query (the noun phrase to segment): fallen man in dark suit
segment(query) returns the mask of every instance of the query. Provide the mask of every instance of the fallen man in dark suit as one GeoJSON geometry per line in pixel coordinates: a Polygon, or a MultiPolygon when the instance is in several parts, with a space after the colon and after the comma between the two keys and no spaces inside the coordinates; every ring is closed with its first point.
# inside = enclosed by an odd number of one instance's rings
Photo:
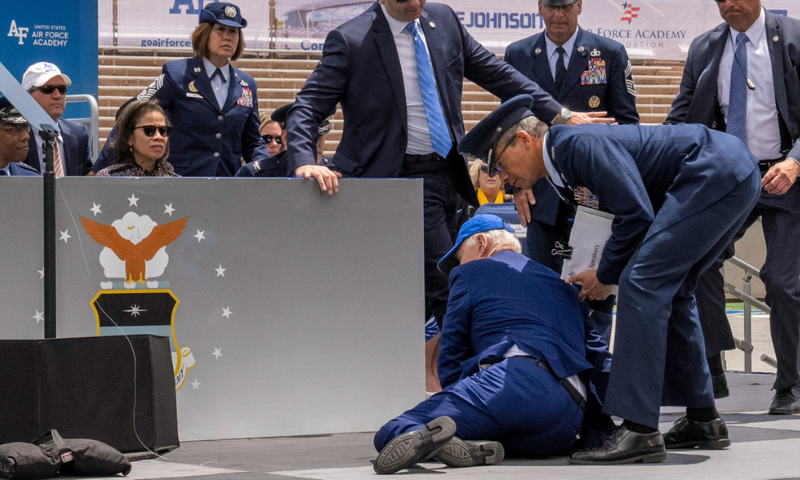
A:
{"type": "Polygon", "coordinates": [[[495,215],[477,215],[462,226],[454,247],[439,263],[440,270],[449,275],[450,295],[442,333],[439,357],[439,376],[444,390],[384,425],[375,435],[374,444],[380,453],[374,465],[376,473],[393,473],[432,456],[446,465],[456,467],[499,463],[507,452],[508,456],[542,457],[566,453],[582,437],[599,438],[613,428],[613,421],[599,414],[599,399],[604,395],[610,354],[589,320],[587,307],[578,299],[578,290],[560,279],[556,273],[522,255],[520,245],[509,225],[495,215]]]}

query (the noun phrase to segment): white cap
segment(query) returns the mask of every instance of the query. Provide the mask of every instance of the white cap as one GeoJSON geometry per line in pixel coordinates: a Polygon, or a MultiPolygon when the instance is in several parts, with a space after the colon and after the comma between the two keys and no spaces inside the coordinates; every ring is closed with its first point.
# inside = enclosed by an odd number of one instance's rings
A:
{"type": "Polygon", "coordinates": [[[60,76],[64,81],[66,85],[71,85],[71,81],[69,77],[61,72],[59,68],[52,63],[44,62],[38,62],[27,69],[23,76],[22,83],[22,87],[28,91],[35,87],[40,87],[46,84],[51,79],[56,76],[60,76]]]}

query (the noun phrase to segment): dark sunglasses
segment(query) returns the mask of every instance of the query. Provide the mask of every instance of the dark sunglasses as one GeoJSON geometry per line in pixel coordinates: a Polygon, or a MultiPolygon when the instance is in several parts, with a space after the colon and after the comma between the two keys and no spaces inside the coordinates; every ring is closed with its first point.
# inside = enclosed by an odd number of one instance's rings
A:
{"type": "Polygon", "coordinates": [[[264,139],[265,144],[270,144],[273,140],[279,145],[283,145],[282,137],[278,136],[268,135],[262,135],[263,140],[264,139]]]}
{"type": "Polygon", "coordinates": [[[47,95],[52,95],[57,89],[62,96],[67,93],[67,85],[46,85],[44,86],[36,88],[32,90],[37,90],[47,95]]]}
{"type": "Polygon", "coordinates": [[[480,169],[481,172],[487,174],[489,173],[489,166],[485,164],[481,166],[480,169]]]}
{"type": "Polygon", "coordinates": [[[148,137],[153,137],[157,131],[161,136],[165,138],[169,136],[173,126],[159,126],[159,127],[152,125],[136,126],[134,129],[142,129],[144,134],[148,137]]]}

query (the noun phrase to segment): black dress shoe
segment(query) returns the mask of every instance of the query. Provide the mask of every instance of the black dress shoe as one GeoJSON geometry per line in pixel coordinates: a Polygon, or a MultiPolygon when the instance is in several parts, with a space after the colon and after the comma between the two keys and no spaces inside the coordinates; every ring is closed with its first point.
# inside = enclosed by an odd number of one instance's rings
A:
{"type": "Polygon", "coordinates": [[[610,465],[634,463],[657,463],[666,460],[667,456],[664,444],[664,440],[660,432],[656,431],[652,433],[636,433],[623,426],[619,426],[597,447],[575,451],[567,461],[572,464],[585,465],[610,465]]]}
{"type": "Polygon", "coordinates": [[[433,420],[421,429],[399,435],[387,444],[381,451],[374,464],[374,471],[379,474],[388,474],[397,472],[433,455],[454,437],[456,430],[456,424],[450,417],[442,416],[433,420]]]}
{"type": "Polygon", "coordinates": [[[769,409],[769,415],[788,415],[800,413],[800,387],[795,386],[786,389],[779,392],[774,396],[769,409]]]}
{"type": "Polygon", "coordinates": [[[727,398],[730,394],[728,386],[726,377],[724,373],[718,375],[712,375],[712,379],[713,391],[715,399],[727,398]]]}
{"type": "Polygon", "coordinates": [[[716,450],[727,448],[731,443],[728,437],[728,431],[724,421],[720,418],[705,422],[700,422],[692,420],[685,416],[679,419],[664,437],[666,449],[693,448],[716,450]]]}
{"type": "Polygon", "coordinates": [[[500,442],[494,441],[466,441],[454,436],[446,445],[435,454],[433,458],[451,467],[466,467],[480,465],[490,465],[500,463],[504,458],[504,449],[500,442]]]}

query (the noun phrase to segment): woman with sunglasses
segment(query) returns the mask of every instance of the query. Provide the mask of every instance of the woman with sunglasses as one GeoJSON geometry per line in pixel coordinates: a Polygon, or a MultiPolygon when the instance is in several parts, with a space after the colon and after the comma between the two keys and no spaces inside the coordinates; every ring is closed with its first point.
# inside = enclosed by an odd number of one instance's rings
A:
{"type": "Polygon", "coordinates": [[[137,100],[127,105],[120,115],[117,124],[117,134],[108,147],[113,155],[117,159],[117,163],[99,171],[96,176],[153,177],[179,177],[167,159],[169,151],[169,136],[171,128],[167,121],[164,111],[155,100],[137,100]]]}
{"type": "Polygon", "coordinates": [[[272,119],[269,114],[263,112],[260,114],[261,122],[260,133],[267,147],[270,157],[274,157],[280,152],[286,149],[284,139],[282,125],[278,122],[272,119]]]}
{"type": "Polygon", "coordinates": [[[511,200],[504,193],[499,176],[490,177],[488,165],[480,160],[476,159],[471,163],[470,170],[470,174],[480,205],[488,203],[504,203],[511,200]]]}
{"type": "MultiPolygon", "coordinates": [[[[154,98],[158,100],[175,130],[171,139],[173,155],[170,159],[177,173],[183,176],[218,177],[231,177],[247,161],[269,159],[269,154],[259,131],[256,83],[251,76],[231,65],[230,61],[239,59],[245,46],[242,31],[247,25],[238,6],[221,2],[207,3],[199,15],[200,24],[192,34],[192,46],[196,57],[171,61],[164,64],[161,75],[137,97],[138,100],[154,98]]],[[[108,152],[105,148],[93,169],[98,170],[110,163],[108,152]]]]}

